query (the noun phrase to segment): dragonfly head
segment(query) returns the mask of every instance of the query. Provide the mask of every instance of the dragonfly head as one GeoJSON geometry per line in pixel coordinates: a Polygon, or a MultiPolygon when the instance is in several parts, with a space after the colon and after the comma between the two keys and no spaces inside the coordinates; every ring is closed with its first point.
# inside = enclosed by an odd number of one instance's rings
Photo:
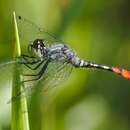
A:
{"type": "Polygon", "coordinates": [[[44,44],[44,40],[42,39],[35,39],[29,46],[29,51],[32,55],[33,52],[36,56],[40,57],[43,57],[46,53],[46,48],[44,44]]]}

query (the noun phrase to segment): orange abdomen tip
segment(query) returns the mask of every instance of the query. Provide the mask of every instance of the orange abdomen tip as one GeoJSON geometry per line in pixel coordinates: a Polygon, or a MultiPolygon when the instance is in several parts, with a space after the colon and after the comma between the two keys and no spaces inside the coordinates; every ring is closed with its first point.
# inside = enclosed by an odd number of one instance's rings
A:
{"type": "Polygon", "coordinates": [[[130,80],[130,71],[123,69],[122,70],[122,71],[121,75],[125,78],[130,80]]]}
{"type": "Polygon", "coordinates": [[[112,67],[112,71],[115,73],[120,75],[125,78],[130,80],[130,71],[129,71],[125,69],[121,69],[116,67],[112,67]]]}

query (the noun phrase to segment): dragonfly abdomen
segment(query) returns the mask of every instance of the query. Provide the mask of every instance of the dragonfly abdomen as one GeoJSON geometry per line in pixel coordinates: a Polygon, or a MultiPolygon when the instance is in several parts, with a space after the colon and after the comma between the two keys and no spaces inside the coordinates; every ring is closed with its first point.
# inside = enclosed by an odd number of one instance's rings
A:
{"type": "Polygon", "coordinates": [[[91,62],[84,61],[84,63],[82,67],[93,68],[101,69],[105,70],[112,71],[112,68],[108,66],[100,64],[98,64],[91,62]]]}
{"type": "Polygon", "coordinates": [[[130,71],[128,71],[128,70],[116,67],[111,67],[104,65],[94,63],[85,61],[84,60],[80,60],[80,62],[79,67],[92,68],[100,69],[110,71],[123,77],[126,79],[129,79],[130,81],[130,71]]]}

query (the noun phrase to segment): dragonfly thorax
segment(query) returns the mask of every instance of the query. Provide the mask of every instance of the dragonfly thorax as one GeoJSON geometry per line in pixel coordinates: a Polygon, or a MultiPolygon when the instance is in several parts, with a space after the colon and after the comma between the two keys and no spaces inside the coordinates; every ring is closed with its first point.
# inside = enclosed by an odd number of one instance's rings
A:
{"type": "Polygon", "coordinates": [[[40,58],[41,58],[46,55],[47,51],[47,49],[44,44],[44,40],[42,39],[35,39],[32,43],[29,48],[30,48],[30,52],[32,53],[33,51],[34,55],[35,55],[40,58]]]}

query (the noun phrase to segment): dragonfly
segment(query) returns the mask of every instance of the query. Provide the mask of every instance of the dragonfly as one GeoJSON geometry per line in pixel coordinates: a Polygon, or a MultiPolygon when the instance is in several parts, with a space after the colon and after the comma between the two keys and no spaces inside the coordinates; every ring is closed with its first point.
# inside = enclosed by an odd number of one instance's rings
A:
{"type": "MultiPolygon", "coordinates": [[[[58,40],[50,33],[44,29],[41,28],[32,22],[26,19],[21,16],[17,16],[18,30],[19,30],[20,40],[21,43],[28,48],[28,55],[24,54],[17,58],[19,59],[18,63],[23,64],[26,68],[27,66],[28,73],[22,76],[29,77],[29,79],[25,79],[24,78],[23,83],[36,82],[44,82],[45,86],[48,82],[48,86],[50,87],[56,84],[56,85],[60,83],[60,81],[64,80],[69,76],[72,71],[73,68],[84,68],[89,69],[91,68],[103,70],[107,71],[112,72],[121,76],[126,79],[130,80],[130,71],[127,70],[122,68],[117,67],[113,67],[101,64],[97,64],[97,63],[86,60],[83,59],[78,56],[73,49],[68,46],[67,44],[60,40],[58,40]]],[[[20,94],[19,92],[18,97],[20,94]]],[[[14,61],[10,62],[13,63],[13,62],[14,61]]]]}

